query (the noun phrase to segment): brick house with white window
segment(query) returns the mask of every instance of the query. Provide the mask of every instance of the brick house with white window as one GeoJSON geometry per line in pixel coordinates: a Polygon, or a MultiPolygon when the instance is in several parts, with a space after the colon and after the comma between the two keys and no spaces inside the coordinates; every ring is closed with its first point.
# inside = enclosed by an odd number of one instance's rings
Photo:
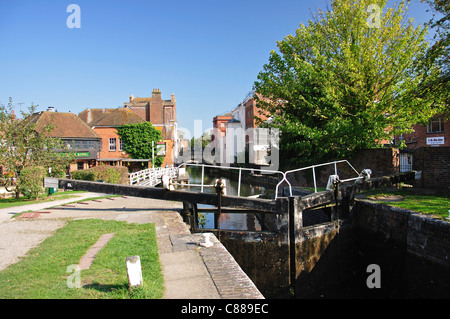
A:
{"type": "MultiPolygon", "coordinates": [[[[406,144],[406,149],[400,150],[400,160],[406,161],[408,165],[403,170],[410,169],[420,172],[421,179],[414,182],[416,186],[421,187],[441,189],[450,189],[450,116],[447,114],[438,114],[429,119],[427,125],[413,125],[414,132],[402,136],[406,144]]],[[[402,162],[400,162],[400,169],[402,172],[402,162]]]]}
{"type": "Polygon", "coordinates": [[[139,159],[139,160],[130,158],[129,154],[124,151],[122,141],[117,132],[117,127],[127,124],[134,124],[146,122],[131,110],[127,108],[117,108],[113,109],[87,109],[80,113],[79,116],[95,133],[101,137],[102,141],[102,147],[99,154],[98,162],[105,164],[116,166],[126,166],[131,167],[132,170],[138,170],[149,167],[150,160],[146,159],[139,159]]]}
{"type": "Polygon", "coordinates": [[[427,125],[414,125],[413,127],[414,131],[411,133],[405,134],[404,133],[402,137],[404,140],[408,149],[414,149],[422,147],[435,147],[450,146],[450,119],[442,114],[433,116],[429,121],[427,125]]]}

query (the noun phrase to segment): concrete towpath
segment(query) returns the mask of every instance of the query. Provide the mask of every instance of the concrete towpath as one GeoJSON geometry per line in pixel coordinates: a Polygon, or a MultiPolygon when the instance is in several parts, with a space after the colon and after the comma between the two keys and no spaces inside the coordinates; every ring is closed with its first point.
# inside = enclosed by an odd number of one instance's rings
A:
{"type": "MultiPolygon", "coordinates": [[[[93,201],[89,201],[89,196],[96,198],[99,194],[85,196],[86,201],[68,206],[53,207],[57,205],[63,205],[81,198],[72,199],[69,201],[49,202],[45,205],[24,207],[22,211],[46,209],[46,213],[40,214],[33,218],[19,218],[9,219],[11,215],[0,210],[0,216],[7,214],[8,219],[0,223],[0,271],[9,265],[19,261],[27,252],[66,224],[68,219],[98,218],[108,220],[125,221],[131,223],[155,223],[160,258],[166,289],[164,299],[259,299],[264,298],[255,286],[224,247],[215,237],[211,235],[212,247],[205,247],[201,245],[205,240],[203,234],[191,234],[187,226],[182,220],[179,212],[182,207],[182,203],[150,199],[129,197],[118,197],[93,201]]],[[[21,211],[18,207],[14,211],[21,211]]]]}

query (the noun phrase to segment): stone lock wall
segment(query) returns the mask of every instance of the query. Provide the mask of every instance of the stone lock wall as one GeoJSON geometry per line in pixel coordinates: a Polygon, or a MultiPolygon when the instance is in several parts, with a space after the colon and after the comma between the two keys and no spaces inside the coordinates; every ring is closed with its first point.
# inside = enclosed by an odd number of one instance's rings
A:
{"type": "Polygon", "coordinates": [[[266,235],[258,238],[248,233],[241,232],[239,236],[221,233],[221,241],[266,298],[291,298],[295,289],[295,298],[302,298],[447,298],[450,294],[450,223],[438,220],[402,209],[363,201],[355,201],[349,219],[319,224],[298,229],[295,242],[295,285],[291,285],[289,244],[284,236],[266,235]],[[381,288],[377,289],[367,287],[368,265],[376,265],[380,267],[381,275],[381,288]]]}
{"type": "Polygon", "coordinates": [[[397,298],[448,298],[450,291],[450,223],[406,210],[392,207],[386,205],[360,201],[355,206],[354,212],[355,236],[359,258],[359,273],[365,276],[364,271],[368,264],[379,264],[381,271],[381,287],[380,292],[383,296],[397,298]]]}

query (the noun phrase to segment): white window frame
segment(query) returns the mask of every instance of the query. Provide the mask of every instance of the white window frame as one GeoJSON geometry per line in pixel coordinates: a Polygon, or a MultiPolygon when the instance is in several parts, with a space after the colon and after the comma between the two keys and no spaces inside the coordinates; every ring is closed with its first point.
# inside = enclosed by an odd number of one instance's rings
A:
{"type": "Polygon", "coordinates": [[[123,151],[124,147],[123,139],[121,138],[119,138],[119,151],[123,151]]]}
{"type": "Polygon", "coordinates": [[[427,133],[441,133],[444,131],[443,128],[443,122],[441,118],[433,118],[429,120],[427,127],[427,133]],[[433,130],[433,126],[437,124],[438,126],[438,130],[433,130]]]}
{"type": "Polygon", "coordinates": [[[110,152],[118,150],[117,149],[117,143],[116,138],[109,138],[109,150],[110,152]]]}

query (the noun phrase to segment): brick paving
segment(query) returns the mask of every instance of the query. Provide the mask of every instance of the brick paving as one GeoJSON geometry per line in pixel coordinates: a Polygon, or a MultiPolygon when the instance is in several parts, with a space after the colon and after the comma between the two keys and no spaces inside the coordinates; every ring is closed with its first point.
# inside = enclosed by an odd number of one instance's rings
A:
{"type": "Polygon", "coordinates": [[[211,235],[214,246],[207,248],[200,248],[200,254],[213,280],[222,299],[263,299],[264,297],[226,249],[213,235],[211,235]]]}

